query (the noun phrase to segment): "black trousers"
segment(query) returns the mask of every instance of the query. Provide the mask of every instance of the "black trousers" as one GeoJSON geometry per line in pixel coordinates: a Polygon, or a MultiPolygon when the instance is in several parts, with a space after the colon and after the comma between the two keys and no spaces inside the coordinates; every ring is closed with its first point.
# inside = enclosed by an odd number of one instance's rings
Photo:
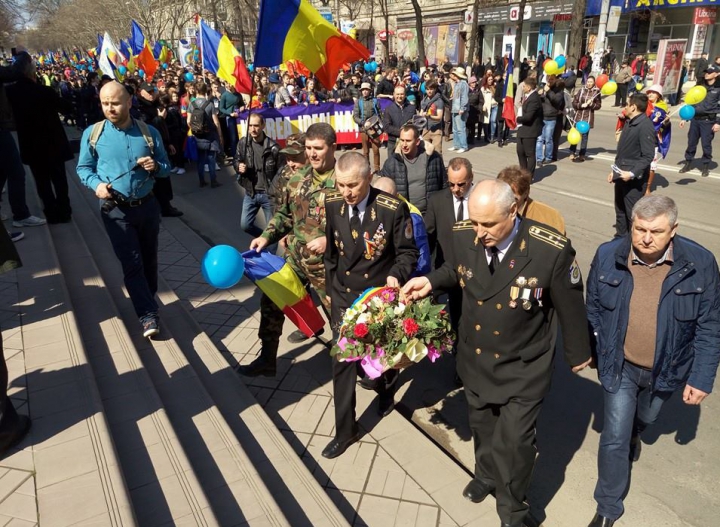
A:
{"type": "Polygon", "coordinates": [[[714,121],[694,119],[690,123],[690,128],[688,134],[688,145],[684,157],[686,161],[693,161],[697,150],[698,141],[701,141],[703,154],[702,159],[703,164],[708,164],[712,159],[712,141],[715,135],[712,129],[714,121]]]}
{"type": "Polygon", "coordinates": [[[522,168],[526,169],[534,176],[536,165],[536,147],[537,137],[517,137],[517,153],[519,165],[522,168]]]}
{"type": "Polygon", "coordinates": [[[161,208],[161,212],[167,210],[171,205],[171,201],[173,198],[173,191],[170,177],[164,177],[154,179],[153,192],[161,208]]]}
{"type": "Polygon", "coordinates": [[[493,404],[482,401],[478,395],[466,387],[464,391],[468,402],[470,427],[472,431],[475,451],[475,478],[495,490],[497,514],[503,523],[521,525],[527,515],[529,506],[525,503],[526,492],[529,485],[536,457],[535,438],[535,426],[542,404],[542,400],[527,400],[520,398],[514,398],[503,404],[493,404]]]}
{"type": "Polygon", "coordinates": [[[553,143],[552,160],[554,161],[558,160],[559,145],[564,125],[564,114],[557,117],[555,128],[553,134],[553,143]]]}
{"type": "Polygon", "coordinates": [[[615,182],[614,187],[614,201],[616,216],[616,232],[615,237],[622,237],[629,233],[630,229],[632,214],[632,209],[637,202],[644,195],[645,185],[645,178],[638,180],[631,180],[627,182],[619,181],[615,182]]]}
{"type": "Polygon", "coordinates": [[[68,191],[68,185],[64,161],[47,160],[39,159],[30,165],[31,170],[35,180],[38,194],[43,204],[44,214],[49,221],[70,217],[72,211],[70,205],[68,191]]]}

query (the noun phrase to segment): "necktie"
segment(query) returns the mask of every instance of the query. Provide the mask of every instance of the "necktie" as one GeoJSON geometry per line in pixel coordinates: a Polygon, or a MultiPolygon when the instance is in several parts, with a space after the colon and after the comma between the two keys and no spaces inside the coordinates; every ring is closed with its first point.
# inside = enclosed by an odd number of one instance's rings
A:
{"type": "Polygon", "coordinates": [[[361,223],[359,213],[359,209],[357,206],[353,206],[351,215],[350,222],[351,233],[354,241],[356,241],[359,235],[361,228],[361,223]]]}
{"type": "Polygon", "coordinates": [[[460,222],[464,220],[464,210],[463,208],[464,198],[460,198],[459,201],[456,214],[456,222],[460,222]]]}
{"type": "Polygon", "coordinates": [[[494,274],[495,270],[499,268],[500,264],[499,255],[499,250],[494,246],[490,248],[491,256],[491,260],[489,266],[490,274],[494,274]]]}

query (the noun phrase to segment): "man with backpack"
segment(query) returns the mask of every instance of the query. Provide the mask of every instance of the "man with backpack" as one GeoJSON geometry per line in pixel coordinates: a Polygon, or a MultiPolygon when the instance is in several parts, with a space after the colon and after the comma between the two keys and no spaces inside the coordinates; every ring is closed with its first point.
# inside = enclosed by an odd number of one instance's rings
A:
{"type": "Polygon", "coordinates": [[[149,338],[159,334],[158,306],[155,297],[158,281],[158,240],[160,220],[160,207],[152,191],[155,177],[168,177],[171,167],[158,130],[130,116],[131,96],[122,84],[112,80],[101,89],[100,99],[106,119],[86,129],[83,134],[77,168],[78,178],[102,200],[101,216],[115,253],[122,264],[125,285],[136,313],[142,326],[143,336],[149,338]]]}
{"type": "Polygon", "coordinates": [[[362,153],[369,161],[369,153],[371,147],[373,152],[373,172],[380,171],[380,156],[381,134],[382,130],[378,127],[373,128],[368,131],[364,126],[369,119],[375,117],[377,122],[381,123],[381,113],[377,98],[372,96],[372,87],[370,83],[363,82],[360,89],[361,97],[356,101],[353,113],[353,119],[360,129],[360,133],[362,144],[362,153]]]}
{"type": "Polygon", "coordinates": [[[220,124],[218,116],[218,111],[212,102],[208,98],[208,87],[202,80],[195,83],[196,99],[191,102],[188,108],[188,126],[197,143],[197,169],[200,188],[207,186],[204,175],[206,165],[208,169],[211,188],[216,188],[222,185],[216,180],[216,157],[218,152],[224,151],[224,143],[220,132],[220,124]]]}

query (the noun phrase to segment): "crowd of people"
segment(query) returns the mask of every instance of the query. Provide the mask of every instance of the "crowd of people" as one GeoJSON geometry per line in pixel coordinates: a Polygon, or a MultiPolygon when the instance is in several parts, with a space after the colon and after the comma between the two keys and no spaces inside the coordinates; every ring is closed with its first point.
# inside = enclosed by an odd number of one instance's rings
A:
{"type": "MultiPolygon", "coordinates": [[[[125,284],[145,337],[160,334],[157,292],[159,218],[183,214],[172,205],[171,173],[184,173],[187,159],[196,161],[199,187],[219,188],[216,171],[221,164],[231,164],[243,193],[241,228],[252,236],[250,250],[280,252],[307,288],[315,292],[332,325],[334,339],[345,309],[369,286],[393,286],[413,298],[445,293],[452,325],[456,332],[457,382],[464,387],[475,447],[476,473],[462,495],[477,504],[494,493],[502,526],[532,525],[525,498],[535,460],[535,424],[550,383],[558,321],[566,358],[574,373],[595,365],[604,389],[605,423],[600,442],[596,514],[589,527],[611,527],[621,516],[632,462],[639,460],[642,431],[654,422],[663,403],[678,388],[687,404],[699,405],[712,390],[720,354],[720,275],[712,253],[678,234],[678,208],[668,196],[649,195],[654,167],[661,156],[669,120],[659,87],[630,93],[619,117],[617,158],[608,180],[615,185],[616,238],[598,248],[586,283],[587,294],[561,212],[528,197],[536,168],[556,161],[561,132],[581,120],[589,125],[571,150],[573,163],[586,160],[589,132],[602,99],[593,75],[569,65],[562,75],[545,75],[537,62],[523,61],[515,99],[517,165],[506,166],[495,179],[474,183],[472,163],[463,154],[476,142],[506,146],[511,134],[503,110],[508,58],[465,66],[447,63],[421,71],[416,61],[404,59],[371,72],[367,63],[356,63],[327,90],[308,74],[255,69],[252,98],[245,99],[235,88],[205,70],[169,65],[151,79],[130,75],[121,82],[85,69],[39,65],[23,52],[10,69],[0,70],[17,126],[21,161],[31,167],[48,223],[71,221],[64,161],[74,157],[61,122],[83,129],[76,173],[100,200],[102,221],[123,269],[125,284]],[[263,113],[250,113],[245,137],[238,139],[237,116],[245,109],[319,104],[328,101],[352,103],[363,149],[338,155],[337,132],[321,122],[287,138],[284,147],[267,135],[263,113]],[[388,159],[380,165],[381,132],[387,135],[388,159]],[[379,250],[370,252],[363,240],[377,237],[379,250]],[[266,219],[264,230],[255,225],[261,209],[266,219]],[[389,99],[384,111],[377,99],[389,99]],[[443,149],[454,157],[444,162],[443,149]]],[[[360,438],[355,413],[355,381],[363,373],[356,363],[333,360],[336,435],[321,455],[336,458],[360,438]]],[[[709,93],[692,120],[686,160],[688,168],[700,138],[709,163],[712,134],[720,130],[720,67],[707,63],[702,76],[709,93]]],[[[279,341],[285,316],[266,296],[262,296],[259,335],[263,347],[255,361],[238,367],[243,376],[275,376],[279,341]]],[[[389,370],[375,380],[363,379],[360,386],[378,391],[378,414],[383,417],[393,411],[398,370],[389,370]]],[[[15,223],[40,224],[17,205],[17,189],[23,169],[7,174],[15,223]]],[[[3,151],[16,148],[11,135],[0,126],[3,151]]],[[[287,338],[296,343],[309,338],[297,330],[287,338]]]]}

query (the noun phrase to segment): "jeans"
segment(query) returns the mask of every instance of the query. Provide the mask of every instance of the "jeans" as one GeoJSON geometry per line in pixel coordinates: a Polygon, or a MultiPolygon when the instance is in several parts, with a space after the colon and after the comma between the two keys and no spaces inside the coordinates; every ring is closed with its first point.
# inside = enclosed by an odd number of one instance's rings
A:
{"type": "Polygon", "coordinates": [[[209,173],[210,181],[215,183],[216,179],[216,152],[213,150],[204,150],[198,149],[197,152],[198,157],[197,162],[197,170],[200,183],[205,183],[204,171],[205,172],[204,168],[207,163],[209,173]]]}
{"type": "MultiPolygon", "coordinates": [[[[155,298],[158,286],[158,241],[160,221],[160,208],[156,199],[152,198],[136,207],[132,207],[119,205],[109,212],[102,211],[101,216],[115,253],[122,266],[125,285],[137,316],[140,318],[149,314],[157,313],[158,308],[155,298]]],[[[106,201],[100,200],[101,206],[106,201]]]]}
{"type": "Polygon", "coordinates": [[[490,112],[490,140],[496,139],[497,121],[498,105],[493,106],[490,112]]]}
{"type": "MultiPolygon", "coordinates": [[[[587,147],[588,141],[589,133],[581,134],[581,138],[579,156],[585,156],[586,154],[587,147]]],[[[575,154],[577,150],[577,145],[570,145],[570,153],[575,154]]]]}
{"type": "Polygon", "coordinates": [[[273,218],[273,205],[267,193],[256,192],[253,197],[246,193],[243,199],[241,218],[241,229],[255,238],[262,234],[262,230],[254,224],[260,208],[262,209],[267,223],[273,218]]]}
{"type": "Polygon", "coordinates": [[[25,171],[15,142],[10,132],[5,130],[0,130],[0,152],[2,152],[3,159],[0,165],[0,191],[4,188],[6,181],[8,185],[8,198],[13,216],[13,220],[18,221],[24,220],[31,215],[26,203],[25,190],[25,171]]]}
{"type": "Polygon", "coordinates": [[[452,113],[452,120],[453,146],[456,149],[463,149],[467,150],[468,146],[467,142],[466,127],[468,117],[468,113],[466,110],[462,115],[458,113],[452,113]]]}
{"type": "Polygon", "coordinates": [[[227,129],[228,134],[229,155],[233,157],[236,155],[237,145],[239,140],[238,138],[237,119],[233,117],[226,117],[227,129]]]}
{"type": "Polygon", "coordinates": [[[553,137],[557,121],[554,117],[553,119],[545,119],[543,128],[541,134],[537,139],[536,146],[536,162],[548,161],[548,162],[552,160],[553,146],[553,137]]]}
{"type": "Polygon", "coordinates": [[[664,402],[671,396],[671,392],[651,392],[652,375],[650,371],[625,362],[622,373],[622,378],[617,393],[604,392],[604,424],[600,439],[598,458],[598,481],[593,498],[598,502],[597,513],[614,521],[624,513],[623,497],[629,483],[630,461],[630,441],[634,433],[640,433],[648,426],[654,423],[664,402]]]}

